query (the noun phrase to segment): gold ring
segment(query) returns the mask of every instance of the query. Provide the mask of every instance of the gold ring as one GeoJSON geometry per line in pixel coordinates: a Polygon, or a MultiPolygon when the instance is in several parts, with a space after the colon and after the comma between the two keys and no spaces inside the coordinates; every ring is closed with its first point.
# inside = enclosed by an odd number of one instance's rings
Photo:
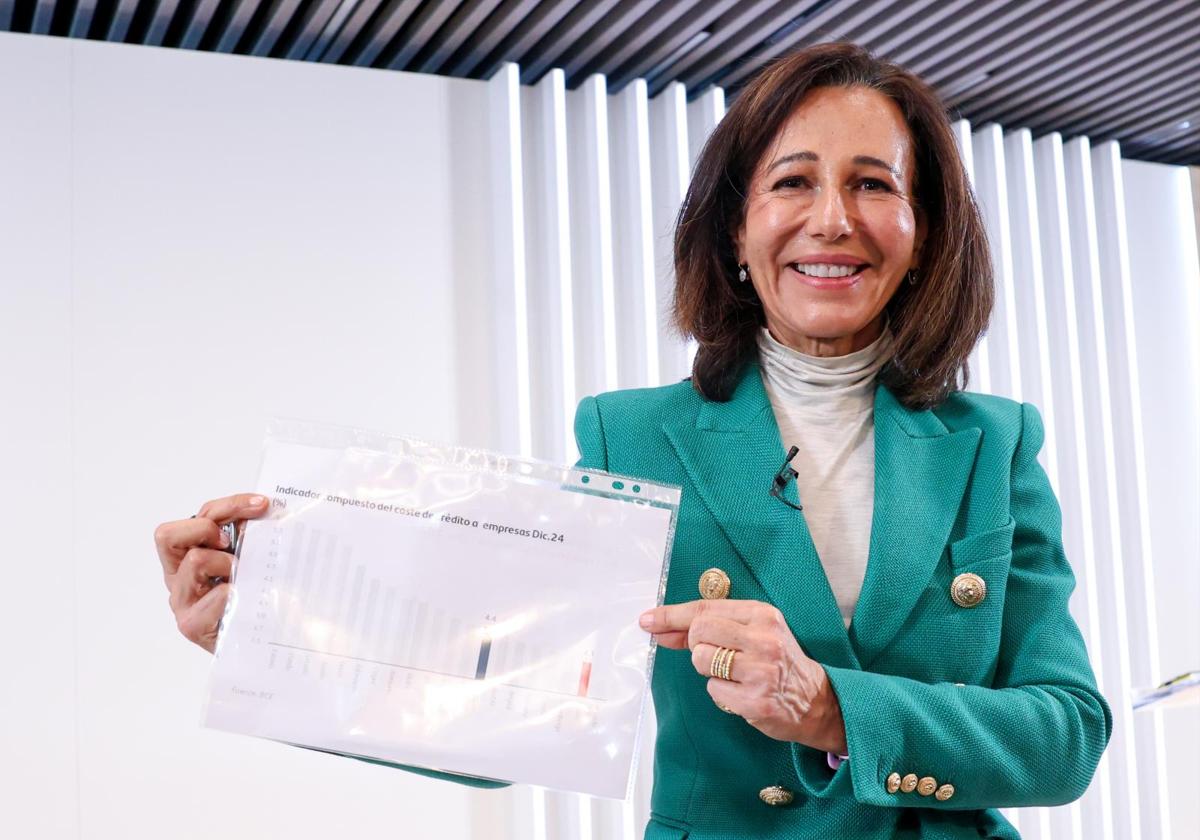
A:
{"type": "Polygon", "coordinates": [[[718,672],[717,671],[718,662],[722,655],[724,648],[718,646],[715,651],[710,666],[709,675],[712,677],[716,677],[718,672]]]}
{"type": "Polygon", "coordinates": [[[719,678],[725,680],[730,680],[733,660],[736,654],[736,650],[718,646],[715,652],[710,667],[710,677],[719,678]]]}

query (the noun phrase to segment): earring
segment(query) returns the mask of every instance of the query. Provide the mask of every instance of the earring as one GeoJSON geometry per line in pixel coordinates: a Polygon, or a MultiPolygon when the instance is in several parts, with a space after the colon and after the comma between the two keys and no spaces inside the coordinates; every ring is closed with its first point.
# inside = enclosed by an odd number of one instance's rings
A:
{"type": "Polygon", "coordinates": [[[905,276],[909,284],[916,285],[918,281],[918,277],[917,273],[915,269],[910,269],[905,276]]]}
{"type": "Polygon", "coordinates": [[[739,267],[738,277],[739,281],[743,283],[746,282],[749,276],[748,271],[748,264],[743,263],[739,267]]]}

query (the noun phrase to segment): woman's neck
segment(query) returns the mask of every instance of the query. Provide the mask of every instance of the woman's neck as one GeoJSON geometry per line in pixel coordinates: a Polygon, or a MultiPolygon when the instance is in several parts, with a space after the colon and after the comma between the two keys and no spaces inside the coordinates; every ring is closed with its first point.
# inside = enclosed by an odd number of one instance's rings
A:
{"type": "Polygon", "coordinates": [[[886,326],[887,318],[886,313],[882,313],[855,334],[829,338],[808,336],[785,331],[769,323],[766,328],[771,337],[780,344],[805,355],[815,357],[829,357],[844,356],[858,351],[877,341],[886,326]]]}

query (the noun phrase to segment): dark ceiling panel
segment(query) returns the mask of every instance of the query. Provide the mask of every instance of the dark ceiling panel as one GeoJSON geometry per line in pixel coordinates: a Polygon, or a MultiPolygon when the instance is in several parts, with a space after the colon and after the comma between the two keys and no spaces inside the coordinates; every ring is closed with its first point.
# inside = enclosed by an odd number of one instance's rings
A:
{"type": "MultiPolygon", "coordinates": [[[[663,67],[655,69],[648,79],[651,95],[655,95],[670,83],[701,75],[714,77],[740,61],[750,48],[766,41],[769,36],[795,19],[797,5],[789,0],[767,4],[738,4],[737,11],[719,20],[705,30],[703,39],[689,46],[663,67]],[[745,15],[742,10],[758,10],[753,16],[745,15]]],[[[688,86],[694,93],[704,86],[699,83],[688,86]]],[[[835,0],[846,4],[849,0],[835,0]]]]}
{"type": "Polygon", "coordinates": [[[249,54],[262,57],[269,56],[287,27],[293,16],[299,8],[301,0],[271,0],[263,25],[253,45],[249,50],[249,54]]]}
{"type": "Polygon", "coordinates": [[[568,77],[576,78],[590,75],[584,71],[599,53],[614,44],[637,37],[636,33],[652,27],[654,23],[647,24],[647,19],[653,20],[658,17],[668,17],[678,13],[679,3],[668,0],[622,0],[611,14],[602,18],[572,47],[553,63],[554,67],[561,68],[568,77]]]}
{"type": "Polygon", "coordinates": [[[570,88],[594,73],[605,74],[611,93],[641,77],[654,97],[672,82],[682,82],[694,98],[716,83],[724,88],[728,102],[761,67],[799,47],[841,39],[853,40],[918,72],[939,90],[955,118],[1073,136],[1086,133],[1094,143],[1117,139],[1127,157],[1200,165],[1200,3],[1195,0],[0,0],[0,30],[423,72],[488,79],[504,61],[519,63],[522,83],[535,83],[552,68],[562,68],[570,88]]]}
{"type": "MultiPolygon", "coordinates": [[[[803,17],[791,21],[783,31],[770,36],[737,67],[716,76],[715,83],[728,88],[734,88],[743,84],[762,66],[804,45],[835,40],[857,27],[885,16],[888,12],[887,7],[895,5],[894,0],[861,0],[849,5],[833,2],[815,4],[803,17]]],[[[684,81],[689,89],[704,82],[704,78],[698,74],[692,74],[684,81]]]]}
{"type": "Polygon", "coordinates": [[[36,0],[31,27],[29,31],[34,34],[49,34],[56,4],[54,0],[36,0]]]}
{"type": "Polygon", "coordinates": [[[520,21],[533,14],[535,10],[541,4],[541,0],[503,0],[502,4],[471,34],[469,40],[461,46],[451,59],[448,66],[438,71],[447,75],[459,77],[469,77],[481,60],[480,56],[489,56],[520,21]]]}
{"type": "Polygon", "coordinates": [[[427,43],[422,45],[411,70],[426,73],[439,73],[444,65],[466,41],[467,42],[499,4],[500,0],[467,0],[427,43]]]}
{"type": "Polygon", "coordinates": [[[958,105],[965,102],[976,108],[1015,101],[1010,92],[1030,89],[1035,82],[1047,80],[1051,86],[1082,74],[1072,70],[1096,52],[1106,54],[1114,38],[1118,38],[1124,24],[1133,24],[1125,29],[1127,33],[1137,24],[1119,17],[1123,14],[1137,15],[1143,6],[1158,0],[1142,0],[1132,3],[1118,3],[1119,11],[1112,16],[1088,17],[1094,6],[1079,16],[1057,21],[1048,20],[1038,34],[1026,40],[1019,48],[997,57],[989,56],[975,67],[987,73],[987,78],[979,84],[962,90],[949,98],[951,105],[958,105]]]}
{"type": "Polygon", "coordinates": [[[78,0],[74,11],[70,28],[68,33],[69,37],[82,38],[87,36],[96,8],[97,0],[78,0]]]}
{"type": "Polygon", "coordinates": [[[489,78],[503,62],[520,60],[543,36],[568,15],[577,4],[575,0],[540,0],[526,17],[517,20],[501,42],[491,53],[483,57],[467,76],[474,78],[489,78]]]}
{"type": "Polygon", "coordinates": [[[581,42],[585,34],[593,25],[616,7],[621,0],[591,0],[578,3],[530,49],[529,53],[519,59],[522,82],[533,82],[540,78],[568,49],[581,42]]]}
{"type": "Polygon", "coordinates": [[[367,39],[363,49],[371,48],[375,50],[373,57],[385,47],[390,38],[380,39],[380,21],[385,24],[397,17],[397,29],[407,18],[407,14],[399,10],[400,6],[408,7],[417,5],[411,0],[391,0],[381,9],[381,0],[358,0],[352,3],[343,1],[343,5],[339,9],[339,15],[345,10],[349,10],[348,15],[323,53],[307,60],[318,60],[323,63],[353,63],[360,53],[360,49],[350,50],[351,46],[367,39]]]}
{"type": "Polygon", "coordinates": [[[150,46],[158,46],[162,45],[174,14],[177,10],[179,0],[159,0],[152,8],[149,27],[140,42],[150,46]]]}
{"type": "MultiPolygon", "coordinates": [[[[419,0],[390,0],[373,14],[368,24],[355,35],[354,18],[343,29],[343,34],[337,39],[350,44],[345,56],[345,62],[361,66],[372,66],[401,30],[409,21],[419,5],[419,0]]],[[[364,3],[359,6],[359,11],[366,15],[371,7],[369,3],[364,3]]],[[[338,61],[334,53],[330,55],[329,61],[338,61]]]]}
{"type": "Polygon", "coordinates": [[[699,0],[688,4],[682,19],[660,32],[653,33],[651,40],[632,51],[627,50],[625,44],[615,43],[611,54],[600,56],[590,72],[607,72],[609,85],[617,90],[637,78],[646,78],[656,73],[663,64],[684,51],[688,43],[698,38],[705,39],[715,20],[731,10],[748,8],[753,15],[773,4],[774,0],[758,0],[754,2],[743,2],[739,0],[699,0]]]}
{"type": "Polygon", "coordinates": [[[1010,104],[998,106],[996,121],[1002,123],[1023,123],[1033,120],[1063,124],[1066,120],[1095,111],[1099,102],[1106,108],[1130,96],[1153,96],[1155,88],[1165,77],[1169,78],[1173,73],[1172,69],[1180,59],[1177,47],[1185,48],[1196,43],[1185,29],[1162,41],[1155,37],[1153,45],[1160,56],[1149,59],[1141,43],[1137,43],[1123,55],[1117,51],[1100,59],[1081,63],[1080,72],[1087,73],[1068,84],[1053,82],[1023,88],[1021,99],[1010,104]]]}
{"type": "Polygon", "coordinates": [[[341,4],[341,0],[320,0],[320,2],[311,4],[311,12],[302,23],[296,36],[288,46],[285,57],[294,60],[303,60],[328,25],[341,4]]]}
{"type": "Polygon", "coordinates": [[[392,46],[382,55],[380,60],[388,69],[403,70],[426,42],[428,42],[459,5],[458,0],[438,0],[440,1],[422,3],[411,20],[405,26],[392,46]]]}

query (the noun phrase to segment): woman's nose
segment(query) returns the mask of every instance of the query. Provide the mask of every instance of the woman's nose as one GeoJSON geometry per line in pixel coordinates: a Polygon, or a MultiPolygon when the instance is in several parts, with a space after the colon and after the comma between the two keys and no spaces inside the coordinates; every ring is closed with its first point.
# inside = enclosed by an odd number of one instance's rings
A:
{"type": "Polygon", "coordinates": [[[811,236],[829,239],[837,239],[850,234],[852,227],[841,190],[830,187],[823,187],[817,191],[810,210],[807,231],[811,236]]]}

